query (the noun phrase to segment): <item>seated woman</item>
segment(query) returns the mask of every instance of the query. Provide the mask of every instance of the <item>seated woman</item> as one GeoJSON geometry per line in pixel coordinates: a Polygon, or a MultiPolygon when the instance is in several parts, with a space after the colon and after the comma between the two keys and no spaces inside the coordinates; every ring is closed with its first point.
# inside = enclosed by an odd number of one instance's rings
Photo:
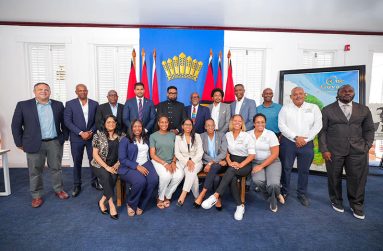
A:
{"type": "Polygon", "coordinates": [[[94,173],[100,181],[103,188],[103,196],[98,202],[98,206],[102,214],[107,214],[108,210],[105,205],[106,200],[109,204],[110,218],[117,220],[118,218],[118,214],[113,201],[114,189],[117,178],[117,173],[120,164],[118,160],[118,150],[120,138],[121,138],[117,130],[117,117],[110,115],[105,118],[102,129],[98,131],[93,137],[92,143],[93,149],[93,158],[91,162],[91,167],[94,173]]]}
{"type": "Polygon", "coordinates": [[[177,167],[183,170],[185,174],[185,178],[184,183],[181,194],[177,202],[177,206],[182,206],[187,195],[191,189],[195,198],[197,198],[199,194],[199,186],[197,174],[202,168],[202,161],[203,151],[202,142],[199,134],[195,134],[193,126],[193,121],[188,118],[181,122],[182,128],[182,133],[176,136],[175,143],[175,156],[177,159],[176,163],[177,167]]]}
{"type": "MultiPolygon", "coordinates": [[[[226,136],[222,133],[215,130],[215,123],[213,119],[207,119],[205,122],[205,128],[206,132],[202,133],[201,137],[204,153],[202,159],[204,165],[205,163],[204,172],[207,173],[204,181],[203,188],[201,192],[195,201],[193,205],[195,208],[199,208],[208,190],[212,190],[213,186],[214,180],[217,174],[225,172],[227,168],[227,164],[225,159],[227,152],[227,143],[226,136]]],[[[215,205],[217,210],[221,210],[222,208],[221,204],[219,199],[215,205]]]]}
{"type": "Polygon", "coordinates": [[[158,176],[152,163],[149,158],[149,141],[142,124],[141,120],[132,120],[129,136],[122,138],[119,148],[119,155],[120,167],[118,171],[121,179],[131,185],[130,195],[127,199],[127,212],[129,216],[141,215],[146,207],[152,195],[154,189],[158,183],[158,176]]]}
{"type": "Polygon", "coordinates": [[[228,152],[226,156],[226,160],[228,164],[228,168],[223,177],[222,180],[215,193],[212,195],[201,204],[204,209],[209,209],[217,203],[219,197],[222,196],[226,188],[230,184],[231,186],[231,190],[237,206],[234,216],[235,220],[242,220],[245,208],[240,198],[240,194],[236,183],[238,178],[246,177],[251,172],[252,168],[251,162],[252,162],[255,156],[255,151],[254,142],[250,135],[244,131],[246,131],[244,120],[241,115],[238,114],[231,117],[229,125],[229,130],[226,134],[228,145],[228,152]]]}
{"type": "Polygon", "coordinates": [[[281,164],[278,158],[279,152],[279,142],[274,132],[269,130],[265,129],[266,123],[266,118],[264,114],[258,113],[253,117],[254,130],[248,132],[255,142],[255,146],[256,154],[253,163],[252,178],[257,187],[258,186],[270,203],[270,210],[277,213],[277,197],[282,205],[285,201],[280,192],[281,164]]]}
{"type": "Polygon", "coordinates": [[[183,169],[176,167],[176,159],[174,155],[174,148],[175,134],[168,131],[169,122],[168,118],[164,115],[159,115],[158,122],[159,130],[150,136],[150,156],[151,156],[153,165],[159,177],[159,187],[158,196],[157,207],[161,209],[169,207],[171,198],[176,189],[182,180],[184,175],[183,169]]]}

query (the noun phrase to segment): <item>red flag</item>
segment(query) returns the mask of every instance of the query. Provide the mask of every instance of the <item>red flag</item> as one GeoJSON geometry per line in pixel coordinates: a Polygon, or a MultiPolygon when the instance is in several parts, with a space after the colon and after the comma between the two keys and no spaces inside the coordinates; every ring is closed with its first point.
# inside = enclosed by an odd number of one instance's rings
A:
{"type": "Polygon", "coordinates": [[[222,66],[221,62],[222,52],[220,52],[219,57],[218,68],[218,72],[216,84],[216,88],[218,88],[223,89],[222,78],[222,66]]]}
{"type": "Polygon", "coordinates": [[[156,69],[156,50],[154,50],[153,55],[153,59],[152,76],[152,100],[155,106],[156,105],[159,103],[159,96],[158,83],[156,69]]]}
{"type": "Polygon", "coordinates": [[[144,92],[144,97],[148,99],[150,98],[150,91],[148,82],[147,69],[145,57],[145,52],[143,48],[142,50],[142,65],[141,78],[143,85],[144,83],[145,94],[144,92]]]}
{"type": "Polygon", "coordinates": [[[211,92],[214,88],[214,79],[213,75],[212,56],[212,50],[210,50],[210,55],[209,59],[208,70],[204,86],[204,88],[201,101],[211,101],[211,92]]]}
{"type": "Polygon", "coordinates": [[[226,85],[226,89],[225,93],[224,100],[225,103],[229,103],[235,101],[234,87],[234,83],[232,75],[232,66],[230,56],[231,58],[231,53],[229,49],[228,56],[228,73],[226,85]]]}
{"type": "Polygon", "coordinates": [[[134,62],[136,55],[134,48],[132,54],[131,66],[129,78],[128,82],[127,99],[129,99],[135,97],[134,89],[134,85],[135,85],[137,81],[136,79],[135,66],[134,62]]]}

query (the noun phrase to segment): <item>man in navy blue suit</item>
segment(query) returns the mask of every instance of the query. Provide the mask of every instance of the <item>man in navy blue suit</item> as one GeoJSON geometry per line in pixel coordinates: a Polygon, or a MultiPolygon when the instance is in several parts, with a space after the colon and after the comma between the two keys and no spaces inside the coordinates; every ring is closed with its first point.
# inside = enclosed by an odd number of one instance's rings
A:
{"type": "Polygon", "coordinates": [[[242,115],[242,116],[245,121],[246,131],[254,129],[253,120],[254,115],[255,117],[256,111],[256,104],[254,100],[244,97],[245,91],[243,84],[236,84],[234,88],[235,95],[236,97],[236,101],[235,101],[230,104],[231,110],[231,114],[233,115],[238,114],[242,115]]]}
{"type": "Polygon", "coordinates": [[[204,124],[205,126],[205,121],[210,118],[210,111],[208,107],[203,106],[199,104],[200,98],[199,94],[197,92],[193,92],[191,95],[191,105],[185,107],[186,116],[193,120],[195,131],[195,132],[199,134],[203,133],[205,131],[204,124]]]}
{"type": "Polygon", "coordinates": [[[43,179],[42,174],[46,159],[51,172],[52,182],[53,188],[57,196],[61,199],[66,199],[70,196],[63,190],[62,171],[61,165],[63,153],[63,144],[68,138],[68,132],[64,124],[63,116],[64,108],[62,102],[50,99],[51,90],[48,84],[44,83],[36,83],[33,91],[36,98],[18,102],[13,117],[11,127],[15,145],[26,153],[27,157],[27,163],[29,171],[30,187],[32,198],[32,208],[40,207],[43,203],[42,194],[43,196],[43,179]]]}
{"type": "Polygon", "coordinates": [[[156,117],[156,113],[154,105],[152,101],[148,99],[144,98],[145,89],[143,83],[137,82],[135,85],[134,90],[136,97],[130,99],[126,101],[123,111],[123,121],[128,131],[131,129],[131,123],[134,119],[138,119],[142,121],[146,132],[149,134],[153,132],[156,117]]]}
{"type": "MultiPolygon", "coordinates": [[[[71,153],[73,158],[74,166],[73,172],[74,176],[74,187],[72,195],[75,198],[81,191],[81,183],[82,185],[81,174],[82,164],[84,148],[86,147],[89,163],[92,159],[92,137],[96,129],[95,116],[98,105],[96,101],[87,98],[88,92],[87,87],[83,84],[77,84],[75,93],[76,93],[78,97],[67,102],[64,113],[64,120],[66,127],[70,130],[71,153]]],[[[91,173],[91,185],[100,191],[102,188],[97,179],[93,173],[91,168],[89,168],[91,173]]]]}

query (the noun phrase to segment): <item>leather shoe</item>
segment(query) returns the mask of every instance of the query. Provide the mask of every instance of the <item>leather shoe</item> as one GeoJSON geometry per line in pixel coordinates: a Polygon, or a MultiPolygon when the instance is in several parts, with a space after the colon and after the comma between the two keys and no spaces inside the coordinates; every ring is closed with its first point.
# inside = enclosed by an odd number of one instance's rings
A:
{"type": "Polygon", "coordinates": [[[69,196],[66,192],[62,190],[63,191],[57,192],[56,191],[56,196],[62,200],[65,200],[69,198],[69,196]]]}
{"type": "Polygon", "coordinates": [[[304,195],[298,195],[297,197],[301,204],[304,206],[308,207],[310,204],[309,199],[304,195]]]}
{"type": "Polygon", "coordinates": [[[40,207],[43,203],[44,202],[42,198],[40,197],[32,199],[32,204],[31,202],[32,208],[36,208],[40,207]]]}
{"type": "Polygon", "coordinates": [[[103,188],[99,182],[97,178],[95,181],[93,181],[91,185],[93,185],[91,186],[98,190],[101,191],[103,190],[103,188]]]}
{"type": "Polygon", "coordinates": [[[80,194],[81,190],[81,186],[75,186],[73,190],[72,195],[74,197],[76,197],[80,194]]]}
{"type": "Polygon", "coordinates": [[[110,215],[111,218],[115,220],[118,220],[119,216],[118,213],[114,215],[110,215]]]}
{"type": "Polygon", "coordinates": [[[102,214],[106,214],[109,213],[108,209],[107,209],[103,211],[101,207],[99,202],[97,202],[99,209],[102,214]]]}
{"type": "Polygon", "coordinates": [[[217,211],[222,211],[223,206],[217,207],[218,206],[215,207],[217,211]]]}

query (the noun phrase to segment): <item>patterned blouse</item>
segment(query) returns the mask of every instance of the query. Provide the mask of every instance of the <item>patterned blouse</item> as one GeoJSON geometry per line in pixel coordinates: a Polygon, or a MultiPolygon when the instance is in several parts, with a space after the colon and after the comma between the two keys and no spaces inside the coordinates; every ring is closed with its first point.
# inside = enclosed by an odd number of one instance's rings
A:
{"type": "MultiPolygon", "coordinates": [[[[108,139],[104,132],[98,130],[96,134],[93,136],[92,143],[92,147],[95,148],[99,149],[99,155],[104,162],[106,162],[106,159],[108,155],[108,139]]],[[[91,162],[91,165],[97,168],[101,168],[101,165],[93,158],[91,162]]],[[[118,140],[120,143],[121,138],[125,135],[123,134],[122,136],[118,135],[118,140]]]]}

